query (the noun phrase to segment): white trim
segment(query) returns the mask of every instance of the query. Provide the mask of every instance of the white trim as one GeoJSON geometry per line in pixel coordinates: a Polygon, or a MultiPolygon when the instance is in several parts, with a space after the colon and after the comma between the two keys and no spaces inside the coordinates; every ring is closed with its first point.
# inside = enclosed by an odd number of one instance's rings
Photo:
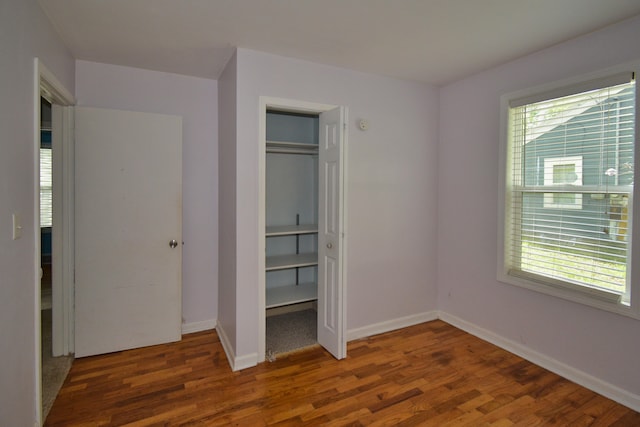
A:
{"type": "Polygon", "coordinates": [[[232,370],[233,370],[233,362],[235,359],[235,354],[233,350],[233,347],[230,342],[228,338],[226,333],[223,328],[219,323],[216,327],[216,331],[217,333],[228,361],[232,370]]]}
{"type": "MultiPolygon", "coordinates": [[[[633,209],[633,204],[630,199],[628,215],[631,219],[628,231],[632,243],[628,257],[627,274],[628,278],[627,293],[623,298],[611,298],[604,293],[590,291],[587,287],[567,284],[559,286],[551,280],[545,280],[544,284],[509,274],[505,253],[510,243],[508,230],[512,230],[511,217],[508,213],[510,203],[507,194],[512,192],[513,183],[507,182],[507,177],[513,175],[511,160],[510,127],[510,102],[522,98],[563,88],[579,87],[583,83],[588,83],[630,71],[636,72],[640,70],[640,61],[634,61],[605,69],[539,86],[503,94],[500,98],[500,131],[499,150],[498,217],[497,227],[498,231],[497,280],[502,283],[517,286],[577,303],[582,304],[640,320],[640,281],[636,280],[639,274],[632,268],[640,259],[640,251],[633,249],[633,242],[640,245],[640,231],[634,230],[633,223],[639,216],[633,209]]],[[[640,127],[640,108],[635,109],[636,130],[635,157],[637,165],[640,151],[640,142],[638,138],[640,127]]],[[[640,102],[640,85],[636,83],[636,108],[640,102]]],[[[577,186],[582,194],[590,191],[588,187],[577,186]]],[[[636,187],[632,190],[636,196],[640,190],[636,187]]]]}
{"type": "Polygon", "coordinates": [[[267,96],[259,96],[260,107],[265,106],[265,113],[267,108],[278,111],[300,113],[319,114],[340,107],[337,105],[316,103],[312,102],[267,96]]]}
{"type": "Polygon", "coordinates": [[[576,84],[576,79],[569,79],[567,84],[555,85],[547,85],[544,90],[525,91],[526,95],[510,101],[510,107],[513,108],[557,98],[569,96],[584,92],[592,91],[609,87],[625,84],[633,80],[634,73],[629,71],[627,66],[623,67],[616,67],[616,69],[621,69],[621,71],[613,74],[609,72],[595,74],[593,78],[580,79],[576,84]]]}
{"type": "Polygon", "coordinates": [[[52,120],[53,136],[52,140],[53,154],[53,170],[54,188],[53,199],[52,260],[54,264],[52,293],[53,309],[53,356],[59,356],[71,354],[74,350],[74,285],[73,280],[74,260],[74,172],[73,107],[56,104],[52,104],[52,120]]]}
{"type": "MultiPolygon", "coordinates": [[[[47,67],[36,57],[34,61],[33,90],[33,146],[35,155],[33,160],[34,178],[33,196],[34,200],[34,214],[32,220],[33,230],[40,230],[39,170],[40,125],[40,99],[42,95],[52,103],[67,106],[72,105],[76,102],[74,97],[47,67]]],[[[35,386],[35,416],[34,425],[43,425],[42,400],[42,394],[41,323],[40,306],[41,302],[40,283],[40,232],[34,232],[34,246],[33,263],[35,280],[33,285],[35,290],[34,309],[35,332],[34,336],[35,364],[34,374],[35,386]]],[[[73,333],[73,325],[70,325],[69,330],[65,331],[65,337],[71,340],[71,349],[73,339],[72,335],[67,335],[73,333]]],[[[57,254],[52,254],[54,261],[57,254]]],[[[69,295],[72,302],[73,296],[69,295]]],[[[69,260],[65,262],[73,262],[69,260]]]]}
{"type": "Polygon", "coordinates": [[[523,102],[528,103],[535,98],[526,99],[540,93],[546,100],[549,93],[553,97],[564,96],[560,91],[564,88],[575,88],[575,90],[570,90],[567,94],[583,92],[595,88],[589,84],[592,82],[603,81],[606,86],[620,84],[622,80],[616,80],[616,76],[621,76],[628,72],[636,72],[640,66],[640,61],[636,60],[592,72],[588,72],[578,76],[574,76],[551,82],[510,92],[504,95],[505,99],[507,103],[506,107],[517,107],[519,98],[523,102]]]}
{"type": "Polygon", "coordinates": [[[42,409],[42,358],[41,354],[42,350],[41,339],[42,334],[41,325],[41,258],[40,225],[39,168],[40,158],[39,154],[40,142],[40,110],[41,102],[40,97],[41,73],[38,59],[35,57],[34,66],[34,80],[33,95],[34,99],[33,122],[33,131],[34,162],[33,166],[34,174],[34,186],[33,190],[34,206],[33,224],[35,247],[33,258],[35,283],[33,285],[35,290],[34,313],[35,335],[34,333],[35,347],[35,425],[43,425],[44,420],[42,409]]]}
{"type": "MultiPolygon", "coordinates": [[[[62,169],[62,197],[61,204],[63,213],[54,211],[54,215],[61,216],[62,232],[58,233],[54,230],[55,236],[61,235],[62,257],[58,265],[62,264],[62,287],[62,311],[64,318],[62,323],[63,333],[63,354],[72,354],[75,350],[75,217],[75,137],[74,133],[75,125],[74,106],[63,106],[62,111],[62,136],[63,156],[61,165],[54,162],[54,170],[62,169]]],[[[54,197],[60,197],[56,195],[54,188],[54,197]]]]}
{"type": "Polygon", "coordinates": [[[258,364],[258,353],[252,353],[247,355],[241,356],[236,356],[234,361],[232,370],[237,371],[249,368],[254,367],[258,364]]]}
{"type": "MultiPolygon", "coordinates": [[[[324,104],[267,96],[260,96],[258,108],[259,118],[258,148],[259,152],[258,174],[259,180],[258,209],[258,228],[260,232],[258,244],[258,267],[259,271],[258,294],[258,351],[256,364],[265,361],[266,351],[266,315],[266,298],[265,291],[266,287],[265,266],[265,253],[266,243],[265,239],[266,209],[266,113],[268,108],[279,111],[318,114],[340,107],[339,105],[324,104]]],[[[343,243],[344,247],[342,260],[343,274],[343,331],[342,335],[346,354],[346,284],[346,204],[346,200],[343,200],[343,243]]],[[[348,132],[344,131],[343,153],[346,153],[348,148],[347,137],[348,132]]],[[[343,162],[344,177],[348,176],[348,166],[346,156],[343,162]]],[[[348,124],[348,108],[343,106],[345,124],[348,124]]],[[[346,178],[343,182],[343,198],[346,198],[346,178]]]]}
{"type": "Polygon", "coordinates": [[[60,195],[66,193],[63,182],[64,168],[59,166],[66,164],[64,160],[64,146],[63,142],[64,132],[60,125],[63,121],[63,107],[51,103],[51,114],[52,136],[51,140],[52,162],[52,187],[56,190],[52,192],[52,244],[51,259],[53,264],[52,273],[52,355],[56,357],[68,354],[65,344],[66,340],[64,322],[64,310],[60,310],[64,303],[63,298],[64,293],[60,285],[64,283],[63,269],[58,268],[64,253],[63,240],[60,232],[63,228],[64,220],[62,213],[64,209],[60,195]]]}
{"type": "Polygon", "coordinates": [[[266,356],[266,278],[265,274],[266,234],[266,114],[269,98],[259,97],[259,123],[258,146],[258,156],[259,161],[258,168],[259,189],[258,200],[258,228],[259,232],[258,245],[258,350],[257,363],[265,362],[266,356]]]}
{"type": "Polygon", "coordinates": [[[348,150],[349,146],[348,142],[349,134],[348,130],[349,124],[349,107],[342,107],[343,113],[343,136],[341,156],[342,170],[341,180],[342,190],[341,212],[342,224],[342,239],[341,246],[342,253],[341,262],[342,274],[341,278],[342,282],[342,290],[341,294],[342,302],[342,332],[341,330],[343,358],[347,358],[347,344],[348,340],[347,321],[348,293],[348,240],[349,235],[348,230],[348,171],[348,150]]]}
{"type": "Polygon", "coordinates": [[[35,63],[36,76],[38,79],[38,88],[37,97],[39,102],[41,94],[50,102],[59,104],[65,106],[74,105],[76,102],[75,98],[72,94],[42,62],[37,57],[33,59],[35,63]]]}
{"type": "Polygon", "coordinates": [[[183,335],[198,332],[209,330],[216,329],[217,323],[217,319],[210,319],[201,321],[196,322],[184,323],[183,322],[181,332],[183,335]]]}
{"type": "Polygon", "coordinates": [[[375,335],[392,331],[438,319],[438,311],[430,311],[382,322],[350,330],[347,331],[347,340],[351,341],[375,335]]]}
{"type": "Polygon", "coordinates": [[[640,313],[629,306],[620,303],[620,296],[616,294],[614,299],[613,294],[582,286],[574,288],[549,283],[545,284],[511,275],[506,272],[499,272],[497,280],[503,284],[516,286],[540,293],[552,296],[617,314],[636,319],[640,319],[640,313]]]}
{"type": "Polygon", "coordinates": [[[443,321],[481,339],[493,344],[505,350],[515,354],[541,367],[557,374],[586,388],[613,400],[636,411],[640,411],[640,396],[594,377],[587,373],[574,368],[561,362],[501,336],[457,317],[444,312],[439,312],[438,317],[443,321]]]}
{"type": "Polygon", "coordinates": [[[218,324],[216,328],[217,333],[232,371],[237,371],[258,365],[258,354],[255,353],[238,357],[236,355],[224,329],[218,324]]]}

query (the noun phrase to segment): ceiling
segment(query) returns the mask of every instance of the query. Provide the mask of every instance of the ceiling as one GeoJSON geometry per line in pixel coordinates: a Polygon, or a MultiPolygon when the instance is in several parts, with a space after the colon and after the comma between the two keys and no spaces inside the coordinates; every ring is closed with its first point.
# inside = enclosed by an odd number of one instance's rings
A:
{"type": "Polygon", "coordinates": [[[38,0],[41,6],[76,59],[80,59],[208,78],[217,79],[236,46],[371,73],[441,85],[640,14],[640,0],[108,0],[38,0]]]}

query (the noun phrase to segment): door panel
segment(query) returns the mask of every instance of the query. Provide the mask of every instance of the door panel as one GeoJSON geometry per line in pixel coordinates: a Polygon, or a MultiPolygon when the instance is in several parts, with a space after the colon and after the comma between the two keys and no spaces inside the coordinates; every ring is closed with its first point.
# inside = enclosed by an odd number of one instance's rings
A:
{"type": "Polygon", "coordinates": [[[346,339],[344,329],[344,303],[345,295],[343,287],[343,180],[344,110],[339,108],[320,114],[319,167],[319,210],[322,214],[319,219],[318,250],[321,263],[318,274],[318,342],[338,359],[346,357],[346,339]]]}
{"type": "Polygon", "coordinates": [[[339,208],[336,198],[340,192],[337,187],[338,183],[338,162],[326,160],[328,161],[324,164],[325,172],[325,183],[323,196],[325,201],[325,207],[323,211],[325,218],[325,223],[324,232],[334,238],[338,235],[339,230],[338,215],[337,209],[339,208]]]}
{"type": "Polygon", "coordinates": [[[324,267],[325,279],[323,288],[323,295],[324,299],[327,303],[323,304],[324,310],[322,314],[322,327],[333,334],[337,334],[336,329],[338,322],[336,308],[336,298],[338,293],[337,272],[337,261],[329,256],[324,256],[324,267]]]}
{"type": "Polygon", "coordinates": [[[76,170],[75,177],[76,205],[75,214],[76,256],[75,295],[76,299],[75,346],[77,357],[92,355],[180,340],[181,330],[182,195],[182,126],[180,117],[94,108],[78,107],[76,111],[75,150],[76,170]],[[174,249],[168,243],[175,239],[178,244],[174,249]]]}

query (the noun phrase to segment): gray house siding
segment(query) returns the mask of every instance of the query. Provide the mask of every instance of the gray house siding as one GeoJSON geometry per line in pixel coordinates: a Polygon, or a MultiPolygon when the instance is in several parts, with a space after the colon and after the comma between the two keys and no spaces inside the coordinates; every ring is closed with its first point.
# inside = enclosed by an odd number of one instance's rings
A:
{"type": "MultiPolygon", "coordinates": [[[[576,181],[576,186],[596,186],[608,188],[633,184],[634,102],[633,90],[627,89],[616,96],[609,98],[527,143],[524,149],[524,182],[526,186],[544,186],[557,179],[565,183],[576,181]],[[580,158],[581,172],[568,161],[563,165],[562,158],[580,158]],[[554,168],[549,167],[549,162],[558,161],[554,168]],[[545,171],[548,176],[545,183],[545,171]]],[[[537,193],[526,193],[523,202],[523,223],[532,225],[524,233],[523,237],[554,241],[562,245],[595,239],[626,240],[620,230],[612,231],[611,224],[619,224],[626,216],[625,199],[621,196],[594,193],[578,196],[537,193]],[[557,226],[559,216],[563,219],[562,229],[557,226]],[[571,209],[562,206],[573,205],[571,209]]],[[[626,227],[621,231],[626,233],[626,227]]]]}

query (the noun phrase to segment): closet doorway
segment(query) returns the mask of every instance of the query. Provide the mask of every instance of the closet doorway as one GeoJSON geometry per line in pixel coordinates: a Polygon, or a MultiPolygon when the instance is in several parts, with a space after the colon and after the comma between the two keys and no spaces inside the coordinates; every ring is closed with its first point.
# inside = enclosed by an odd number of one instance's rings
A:
{"type": "MultiPolygon", "coordinates": [[[[40,316],[42,404],[43,417],[45,418],[70,369],[74,357],[67,353],[62,353],[62,339],[59,321],[64,316],[63,307],[59,298],[60,292],[60,251],[56,249],[55,268],[54,267],[53,235],[56,234],[56,246],[59,246],[60,227],[61,221],[56,217],[54,222],[54,198],[53,185],[54,157],[56,161],[56,178],[62,168],[60,164],[60,156],[58,152],[61,148],[60,141],[56,141],[56,152],[53,156],[52,117],[52,104],[45,98],[41,96],[40,113],[40,147],[39,151],[40,179],[39,199],[40,233],[40,316]],[[53,272],[56,272],[56,305],[53,304],[53,272]],[[53,228],[55,224],[56,229],[54,234],[53,228]],[[54,318],[56,322],[54,329],[54,318]]],[[[60,189],[56,187],[56,205],[59,205],[60,189]]],[[[60,209],[56,209],[56,216],[60,214],[60,209]]],[[[58,185],[60,180],[56,179],[58,185]]]]}
{"type": "Polygon", "coordinates": [[[34,192],[37,198],[37,207],[33,221],[36,230],[41,230],[35,236],[34,266],[36,281],[35,301],[36,351],[35,363],[36,393],[36,421],[41,425],[69,368],[74,349],[73,332],[73,235],[73,179],[72,106],[75,100],[71,94],[37,57],[34,61],[34,76],[37,89],[34,93],[34,151],[36,164],[42,165],[36,169],[34,192]]]}
{"type": "Polygon", "coordinates": [[[339,359],[346,357],[345,308],[345,256],[346,252],[345,223],[346,108],[342,107],[263,97],[260,101],[260,207],[259,211],[260,247],[259,318],[259,361],[272,360],[280,353],[295,350],[296,340],[303,347],[317,342],[339,359]],[[279,348],[270,348],[274,343],[273,333],[280,335],[275,342],[292,341],[279,348]],[[287,341],[286,334],[299,335],[287,341]]]}

